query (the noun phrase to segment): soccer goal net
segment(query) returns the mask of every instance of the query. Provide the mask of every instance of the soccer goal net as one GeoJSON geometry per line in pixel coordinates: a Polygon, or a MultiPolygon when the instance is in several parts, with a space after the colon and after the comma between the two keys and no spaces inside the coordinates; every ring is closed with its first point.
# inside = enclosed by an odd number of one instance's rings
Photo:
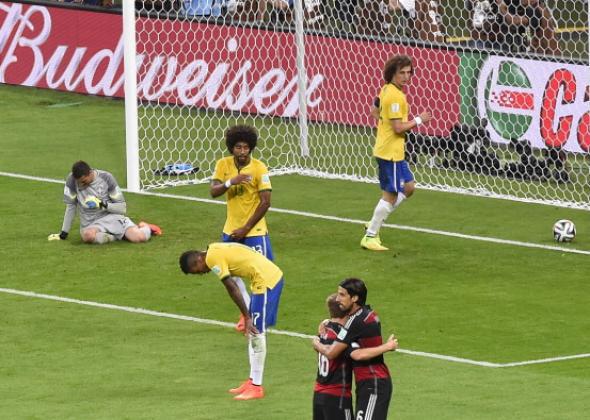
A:
{"type": "Polygon", "coordinates": [[[413,57],[414,73],[406,92],[412,117],[429,110],[434,118],[407,135],[407,155],[419,187],[590,209],[590,81],[587,0],[453,0],[444,2],[435,0],[157,0],[135,2],[134,31],[127,31],[126,45],[136,44],[137,93],[128,103],[137,104],[137,165],[138,189],[206,182],[212,174],[216,160],[227,154],[223,132],[235,123],[256,126],[261,140],[255,154],[276,174],[299,174],[376,183],[376,165],[372,156],[376,122],[370,112],[382,84],[382,64],[393,55],[404,54],[413,57]]]}

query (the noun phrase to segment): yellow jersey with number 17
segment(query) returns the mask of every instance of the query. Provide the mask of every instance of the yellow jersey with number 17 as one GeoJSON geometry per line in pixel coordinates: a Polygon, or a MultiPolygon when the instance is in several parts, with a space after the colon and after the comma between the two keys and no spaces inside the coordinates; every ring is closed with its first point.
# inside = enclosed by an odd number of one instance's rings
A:
{"type": "Polygon", "coordinates": [[[405,94],[398,87],[391,83],[383,86],[380,93],[379,120],[377,130],[376,142],[374,149],[374,156],[389,161],[400,161],[405,159],[405,134],[396,134],[391,125],[391,120],[395,119],[399,119],[403,122],[408,122],[408,106],[405,94]]]}
{"type": "Polygon", "coordinates": [[[251,248],[243,244],[242,243],[213,243],[209,245],[205,260],[206,264],[219,279],[223,279],[229,276],[237,276],[250,281],[250,287],[253,294],[263,294],[267,288],[272,289],[280,281],[283,276],[283,272],[272,262],[263,255],[255,251],[251,248]]]}
{"type": "MultiPolygon", "coordinates": [[[[236,165],[233,156],[229,156],[219,160],[216,165],[215,171],[212,180],[216,180],[223,183],[239,174],[246,174],[252,176],[249,182],[237,185],[232,185],[227,192],[227,215],[225,224],[223,230],[224,233],[230,235],[234,230],[243,226],[251,217],[260,203],[259,192],[272,189],[267,167],[259,160],[252,158],[248,164],[239,170],[236,165]]],[[[264,216],[249,232],[246,236],[262,236],[268,233],[266,222],[264,216]]]]}

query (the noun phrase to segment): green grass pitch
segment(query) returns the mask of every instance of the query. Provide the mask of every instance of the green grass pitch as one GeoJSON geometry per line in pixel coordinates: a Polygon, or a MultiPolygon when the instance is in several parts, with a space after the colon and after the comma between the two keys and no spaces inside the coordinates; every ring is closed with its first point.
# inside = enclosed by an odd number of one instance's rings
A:
{"type": "MultiPolygon", "coordinates": [[[[344,277],[357,276],[368,282],[369,302],[380,314],[384,335],[395,332],[404,351],[385,355],[396,385],[390,419],[578,419],[587,418],[590,357],[509,367],[489,367],[414,355],[411,351],[499,364],[590,354],[589,255],[391,228],[382,230],[382,240],[394,249],[386,253],[368,253],[358,248],[363,225],[353,222],[368,219],[379,194],[377,185],[291,176],[273,177],[273,207],[340,218],[336,221],[272,210],[267,216],[277,263],[285,272],[286,284],[279,312],[278,330],[312,335],[325,314],[324,299],[344,277]]],[[[226,327],[1,292],[0,297],[0,419],[309,419],[317,358],[307,338],[269,334],[264,400],[236,403],[226,391],[248,376],[245,338],[226,327]]],[[[0,85],[0,219],[3,225],[0,240],[0,289],[10,289],[225,322],[237,321],[237,310],[213,275],[184,277],[177,264],[179,253],[217,240],[225,217],[225,206],[199,201],[126,193],[130,217],[136,221],[144,219],[162,225],[165,234],[145,244],[114,243],[106,246],[82,245],[75,225],[68,241],[47,242],[47,234],[59,231],[63,216],[62,185],[48,180],[64,179],[73,161],[83,159],[98,168],[109,170],[125,185],[123,103],[118,101],[0,85]],[[6,173],[47,179],[15,178],[6,173]],[[60,108],[49,106],[55,103],[77,105],[60,108]]],[[[576,222],[578,238],[563,248],[590,251],[590,213],[582,211],[420,190],[387,221],[396,225],[535,244],[554,246],[550,228],[555,220],[566,217],[576,222]]],[[[157,191],[181,196],[208,199],[206,184],[157,191]]]]}

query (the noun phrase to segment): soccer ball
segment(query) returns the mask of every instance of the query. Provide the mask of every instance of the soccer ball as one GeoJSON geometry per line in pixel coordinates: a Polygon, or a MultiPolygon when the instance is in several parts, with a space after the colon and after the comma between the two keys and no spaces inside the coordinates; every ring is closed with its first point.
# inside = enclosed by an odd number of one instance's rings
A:
{"type": "Polygon", "coordinates": [[[571,242],[575,238],[576,232],[575,226],[573,222],[567,219],[563,219],[556,222],[553,227],[553,231],[554,239],[558,242],[571,242]]]}

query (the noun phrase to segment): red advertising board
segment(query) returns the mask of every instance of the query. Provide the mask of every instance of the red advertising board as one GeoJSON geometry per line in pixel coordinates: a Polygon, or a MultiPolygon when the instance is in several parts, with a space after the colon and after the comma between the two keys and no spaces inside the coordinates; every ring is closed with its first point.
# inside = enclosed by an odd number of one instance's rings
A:
{"type": "MultiPolygon", "coordinates": [[[[138,95],[145,100],[183,105],[287,117],[297,117],[298,99],[295,34],[232,26],[216,25],[178,20],[163,20],[142,18],[137,22],[138,46],[138,95]]],[[[123,57],[122,20],[120,15],[72,9],[0,2],[0,83],[23,85],[108,96],[123,97],[123,57]]],[[[459,119],[459,58],[455,52],[381,43],[316,36],[305,36],[308,116],[310,120],[353,125],[374,126],[368,113],[381,85],[381,69],[385,60],[393,54],[405,53],[415,58],[415,76],[408,90],[409,107],[415,114],[429,109],[434,115],[434,123],[420,128],[432,134],[445,135],[459,119]]]]}

